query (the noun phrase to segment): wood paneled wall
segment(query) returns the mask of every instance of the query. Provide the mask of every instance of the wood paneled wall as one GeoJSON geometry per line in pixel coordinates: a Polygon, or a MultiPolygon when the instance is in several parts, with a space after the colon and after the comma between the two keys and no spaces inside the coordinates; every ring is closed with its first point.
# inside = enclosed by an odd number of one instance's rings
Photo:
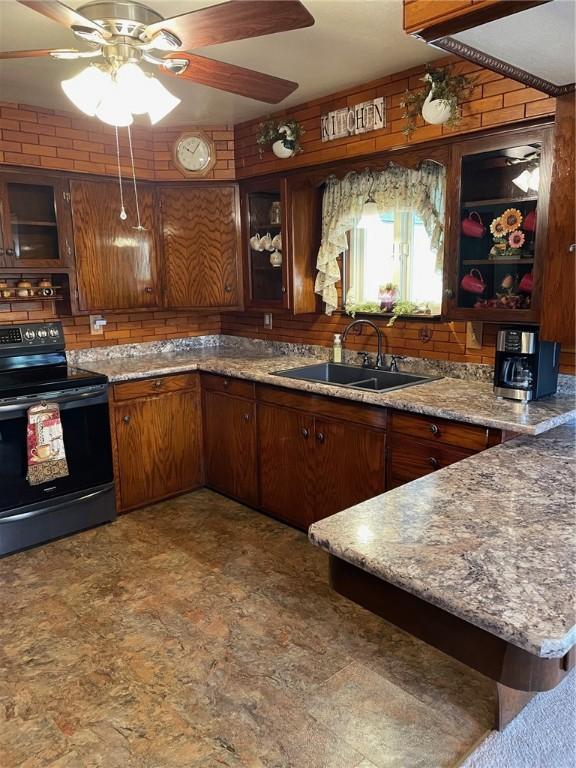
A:
{"type": "MultiPolygon", "coordinates": [[[[114,129],[93,118],[84,117],[77,113],[55,111],[38,107],[0,102],[0,164],[33,167],[38,169],[55,170],[117,176],[116,142],[114,129]]],[[[191,125],[171,129],[133,126],[132,131],[134,161],[137,177],[143,180],[171,180],[180,181],[186,178],[171,162],[173,142],[182,131],[191,130],[191,125]]],[[[217,164],[202,180],[229,179],[234,177],[234,135],[231,126],[201,126],[201,129],[215,141],[218,157],[217,164]]],[[[127,129],[119,129],[122,174],[131,174],[127,129]]]]}
{"type": "Polygon", "coordinates": [[[409,142],[402,132],[404,124],[400,102],[406,89],[415,89],[422,86],[423,67],[418,67],[395,74],[276,113],[274,117],[298,120],[306,131],[302,140],[303,152],[290,160],[279,160],[268,150],[260,160],[255,139],[260,120],[253,120],[235,126],[236,176],[241,178],[322,164],[337,160],[400,148],[442,137],[451,134],[462,134],[555,114],[555,100],[543,93],[472,63],[449,57],[434,61],[435,65],[451,65],[452,71],[469,75],[476,81],[468,100],[462,104],[463,120],[457,128],[451,129],[444,126],[425,125],[422,119],[409,142]],[[386,98],[386,126],[381,130],[322,143],[320,133],[320,118],[322,114],[380,96],[386,98]]]}

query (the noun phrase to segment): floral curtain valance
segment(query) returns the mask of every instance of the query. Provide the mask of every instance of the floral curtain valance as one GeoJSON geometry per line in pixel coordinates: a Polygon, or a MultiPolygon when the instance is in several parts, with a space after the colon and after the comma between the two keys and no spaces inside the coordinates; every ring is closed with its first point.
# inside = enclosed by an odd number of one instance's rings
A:
{"type": "Polygon", "coordinates": [[[445,167],[428,160],[417,169],[407,168],[392,164],[384,170],[375,172],[368,170],[361,173],[350,173],[341,180],[333,176],[327,180],[323,197],[322,224],[322,238],[317,260],[317,273],[315,292],[321,295],[326,305],[326,314],[330,314],[338,307],[336,284],[341,280],[338,256],[348,248],[347,233],[361,220],[365,200],[371,194],[381,213],[392,211],[396,212],[411,211],[420,217],[431,240],[432,247],[437,253],[437,268],[441,270],[444,220],[445,182],[445,167]]]}

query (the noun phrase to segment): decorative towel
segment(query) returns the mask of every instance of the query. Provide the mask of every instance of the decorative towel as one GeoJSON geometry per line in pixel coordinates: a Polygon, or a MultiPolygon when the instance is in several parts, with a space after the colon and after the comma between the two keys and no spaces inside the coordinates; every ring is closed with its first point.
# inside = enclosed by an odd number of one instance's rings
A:
{"type": "Polygon", "coordinates": [[[43,403],[32,407],[28,411],[27,440],[28,470],[27,479],[30,485],[36,485],[51,481],[55,479],[68,476],[69,472],[65,452],[59,405],[43,403]]]}

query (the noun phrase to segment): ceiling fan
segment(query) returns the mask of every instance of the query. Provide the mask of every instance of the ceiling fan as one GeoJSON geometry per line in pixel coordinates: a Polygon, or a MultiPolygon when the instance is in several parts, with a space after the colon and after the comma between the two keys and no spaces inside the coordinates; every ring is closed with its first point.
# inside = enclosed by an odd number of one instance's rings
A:
{"type": "Polygon", "coordinates": [[[188,52],[192,49],[307,27],[314,24],[314,19],[299,0],[232,0],[166,19],[146,5],[128,0],[93,1],[75,10],[56,0],[16,0],[21,4],[70,29],[89,49],[45,49],[0,52],[0,59],[7,59],[50,56],[56,59],[96,60],[89,67],[61,85],[76,107],[113,125],[130,125],[133,114],[149,113],[152,123],[156,123],[180,102],[157,80],[140,69],[139,64],[143,62],[158,66],[162,73],[268,103],[279,103],[298,87],[297,83],[188,52]]]}

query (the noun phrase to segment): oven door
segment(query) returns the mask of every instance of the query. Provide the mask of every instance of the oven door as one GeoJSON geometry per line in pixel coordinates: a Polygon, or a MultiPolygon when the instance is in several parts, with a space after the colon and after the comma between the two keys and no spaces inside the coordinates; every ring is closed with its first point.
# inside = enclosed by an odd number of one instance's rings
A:
{"type": "Polygon", "coordinates": [[[89,388],[85,391],[51,393],[37,399],[0,405],[0,517],[4,517],[8,510],[16,510],[63,496],[83,491],[113,482],[113,475],[107,385],[89,388]],[[43,402],[59,404],[69,476],[31,487],[27,480],[27,412],[30,407],[43,402]]]}

